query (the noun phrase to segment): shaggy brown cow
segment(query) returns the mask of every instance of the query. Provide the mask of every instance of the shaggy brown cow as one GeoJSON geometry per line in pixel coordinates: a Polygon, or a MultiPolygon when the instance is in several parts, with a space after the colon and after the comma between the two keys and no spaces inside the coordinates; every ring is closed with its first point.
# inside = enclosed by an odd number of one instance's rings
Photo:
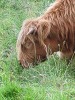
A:
{"type": "Polygon", "coordinates": [[[32,63],[33,64],[39,60],[40,59],[42,61],[46,59],[47,55],[48,54],[46,53],[51,54],[55,52],[60,51],[61,53],[61,57],[65,57],[69,58],[73,55],[75,48],[75,0],[56,0],[53,5],[49,7],[47,11],[41,16],[35,19],[24,21],[20,32],[18,37],[17,42],[16,48],[17,48],[18,59],[20,62],[22,66],[27,67],[32,63]]]}

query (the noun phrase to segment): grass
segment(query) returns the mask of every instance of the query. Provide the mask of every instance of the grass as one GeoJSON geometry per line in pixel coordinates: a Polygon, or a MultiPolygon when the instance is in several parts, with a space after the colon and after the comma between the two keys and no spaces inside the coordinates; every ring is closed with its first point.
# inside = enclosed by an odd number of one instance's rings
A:
{"type": "Polygon", "coordinates": [[[41,63],[37,66],[32,67],[28,69],[22,69],[20,65],[18,64],[16,56],[16,52],[15,48],[17,36],[20,30],[23,20],[27,19],[28,18],[33,18],[37,17],[43,13],[44,11],[49,5],[52,0],[12,0],[0,0],[0,100],[75,100],[75,65],[74,61],[75,59],[70,63],[72,64],[67,65],[65,60],[60,60],[57,56],[56,54],[50,56],[48,60],[42,63],[41,63]]]}

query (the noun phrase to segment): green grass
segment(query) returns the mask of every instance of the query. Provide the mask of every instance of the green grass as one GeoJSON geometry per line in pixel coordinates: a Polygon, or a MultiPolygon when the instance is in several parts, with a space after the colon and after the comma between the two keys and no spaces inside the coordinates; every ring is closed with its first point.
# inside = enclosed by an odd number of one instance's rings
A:
{"type": "Polygon", "coordinates": [[[16,40],[22,24],[23,20],[27,19],[28,18],[33,18],[37,17],[43,13],[44,11],[49,5],[53,0],[0,0],[0,100],[75,100],[75,62],[74,64],[75,59],[70,63],[72,64],[67,65],[65,60],[60,60],[57,56],[56,54],[50,56],[48,60],[42,63],[41,63],[37,66],[32,67],[28,69],[22,69],[20,65],[18,64],[16,56],[16,52],[15,48],[16,44],[16,40]]]}

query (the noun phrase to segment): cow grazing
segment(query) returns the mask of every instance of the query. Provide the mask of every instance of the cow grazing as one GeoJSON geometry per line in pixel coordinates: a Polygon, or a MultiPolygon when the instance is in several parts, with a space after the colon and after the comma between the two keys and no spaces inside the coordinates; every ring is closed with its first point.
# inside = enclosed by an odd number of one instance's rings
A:
{"type": "Polygon", "coordinates": [[[56,0],[47,10],[44,14],[37,18],[29,20],[25,20],[23,23],[21,30],[18,37],[16,47],[17,53],[17,57],[19,61],[23,67],[27,67],[31,64],[35,64],[38,60],[42,61],[46,60],[47,56],[47,52],[50,55],[56,52],[60,51],[61,53],[61,58],[66,57],[66,58],[70,58],[73,54],[75,50],[75,0],[56,0]]]}

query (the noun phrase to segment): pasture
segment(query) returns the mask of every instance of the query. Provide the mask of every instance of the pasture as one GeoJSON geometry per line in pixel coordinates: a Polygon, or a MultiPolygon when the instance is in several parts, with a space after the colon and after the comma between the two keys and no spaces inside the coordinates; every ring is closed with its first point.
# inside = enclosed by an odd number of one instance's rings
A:
{"type": "Polygon", "coordinates": [[[26,19],[30,18],[34,18],[40,16],[53,1],[54,0],[0,0],[0,100],[75,100],[75,59],[71,59],[70,63],[67,66],[67,63],[65,59],[63,60],[59,59],[57,55],[55,53],[49,57],[47,61],[43,62],[36,66],[32,66],[28,69],[22,69],[22,68],[18,63],[16,56],[16,42],[18,34],[21,28],[22,22],[26,19]]]}

